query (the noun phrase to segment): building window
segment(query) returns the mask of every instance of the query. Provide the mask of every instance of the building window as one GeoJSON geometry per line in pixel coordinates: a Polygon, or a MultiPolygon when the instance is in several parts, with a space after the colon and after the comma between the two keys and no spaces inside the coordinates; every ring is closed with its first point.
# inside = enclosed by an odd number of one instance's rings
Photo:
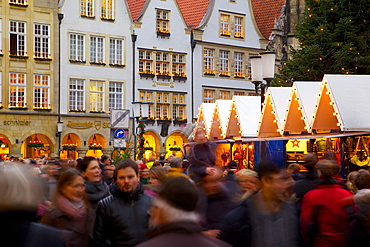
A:
{"type": "Polygon", "coordinates": [[[111,111],[113,109],[123,109],[123,86],[124,84],[120,82],[109,82],[109,111],[111,111]]]}
{"type": "Polygon", "coordinates": [[[26,22],[10,21],[10,55],[19,56],[27,56],[26,49],[26,22]]]}
{"type": "Polygon", "coordinates": [[[234,19],[234,37],[237,38],[242,38],[244,37],[243,28],[243,20],[244,18],[239,16],[235,16],[234,19]]]}
{"type": "Polygon", "coordinates": [[[153,64],[152,53],[153,52],[149,51],[140,50],[139,53],[139,73],[150,74],[154,74],[154,72],[152,69],[153,66],[151,65],[153,64]]]}
{"type": "Polygon", "coordinates": [[[234,55],[234,77],[244,78],[245,77],[244,68],[244,53],[239,52],[235,52],[234,55]]]}
{"type": "Polygon", "coordinates": [[[101,0],[101,19],[106,20],[114,20],[114,1],[112,0],[101,0]]]}
{"type": "Polygon", "coordinates": [[[139,95],[139,99],[141,102],[145,102],[149,103],[149,118],[154,118],[154,114],[153,109],[154,109],[153,94],[152,92],[140,91],[139,95]]]}
{"type": "Polygon", "coordinates": [[[50,76],[48,75],[40,75],[36,74],[35,76],[34,74],[34,108],[45,109],[50,109],[50,76]]]}
{"type": "Polygon", "coordinates": [[[0,71],[0,107],[3,107],[2,100],[2,94],[3,90],[2,83],[2,71],[0,71]]]}
{"type": "Polygon", "coordinates": [[[156,31],[160,33],[170,33],[169,24],[169,14],[170,12],[165,10],[161,10],[157,9],[156,12],[156,31]]]}
{"type": "Polygon", "coordinates": [[[215,90],[205,89],[204,88],[203,95],[203,102],[206,103],[215,103],[215,90]]]}
{"type": "Polygon", "coordinates": [[[185,94],[177,93],[173,93],[172,96],[172,105],[173,103],[172,110],[172,119],[175,120],[182,120],[186,119],[186,115],[185,106],[186,108],[185,99],[185,94]]]}
{"type": "Polygon", "coordinates": [[[85,36],[81,34],[70,34],[70,61],[73,62],[85,62],[84,46],[85,40],[85,36]]]}
{"type": "Polygon", "coordinates": [[[70,79],[69,92],[69,97],[70,95],[69,102],[69,110],[72,111],[84,111],[84,102],[85,80],[81,79],[70,79]]]}
{"type": "Polygon", "coordinates": [[[185,68],[186,68],[185,55],[177,54],[173,54],[172,57],[172,72],[173,76],[177,76],[186,77],[186,73],[185,68]]]}
{"type": "Polygon", "coordinates": [[[229,51],[226,51],[220,50],[219,57],[219,75],[222,76],[230,76],[229,67],[229,51]]]}
{"type": "Polygon", "coordinates": [[[213,75],[215,74],[214,63],[214,49],[206,49],[208,48],[204,49],[204,74],[207,75],[213,75]]]}
{"type": "Polygon", "coordinates": [[[169,53],[161,52],[157,52],[156,55],[156,71],[155,71],[157,75],[169,75],[169,64],[170,66],[169,57],[169,53]]]}
{"type": "Polygon", "coordinates": [[[27,0],[10,0],[9,3],[13,4],[22,5],[28,5],[27,0]]]}
{"type": "Polygon", "coordinates": [[[90,39],[90,63],[100,64],[104,64],[104,39],[103,37],[91,36],[90,39]]]}
{"type": "Polygon", "coordinates": [[[94,17],[94,0],[80,0],[81,2],[81,16],[84,17],[94,17]]]}
{"type": "Polygon", "coordinates": [[[230,91],[226,91],[220,90],[220,94],[219,99],[231,99],[230,96],[230,91]]]}
{"type": "Polygon", "coordinates": [[[217,99],[232,99],[232,96],[254,95],[255,95],[254,91],[235,89],[223,89],[215,88],[203,87],[203,102],[206,103],[215,103],[217,99]]]}
{"type": "Polygon", "coordinates": [[[240,14],[238,14],[220,13],[220,25],[219,23],[220,30],[219,32],[221,36],[228,37],[236,38],[241,39],[239,38],[244,38],[244,16],[240,14]]]}
{"type": "Polygon", "coordinates": [[[124,65],[123,56],[123,41],[122,39],[110,38],[110,65],[124,65]]]}
{"type": "Polygon", "coordinates": [[[0,19],[0,53],[2,54],[3,53],[2,46],[2,19],[0,19]]]}
{"type": "Polygon", "coordinates": [[[223,36],[230,36],[230,25],[229,20],[230,22],[230,16],[225,14],[221,14],[220,19],[220,34],[223,36]]]}
{"type": "Polygon", "coordinates": [[[9,97],[9,107],[26,107],[26,74],[22,73],[10,73],[10,79],[9,88],[10,92],[9,97]]]}
{"type": "Polygon", "coordinates": [[[50,49],[50,27],[49,25],[39,24],[35,24],[34,27],[34,56],[38,58],[51,58],[50,49]]]}
{"type": "Polygon", "coordinates": [[[167,93],[161,93],[157,92],[156,95],[156,110],[155,115],[157,119],[170,119],[169,113],[169,94],[167,93]]]}
{"type": "Polygon", "coordinates": [[[102,112],[104,109],[103,105],[104,87],[104,82],[102,81],[90,81],[90,111],[97,112],[102,112]]]}

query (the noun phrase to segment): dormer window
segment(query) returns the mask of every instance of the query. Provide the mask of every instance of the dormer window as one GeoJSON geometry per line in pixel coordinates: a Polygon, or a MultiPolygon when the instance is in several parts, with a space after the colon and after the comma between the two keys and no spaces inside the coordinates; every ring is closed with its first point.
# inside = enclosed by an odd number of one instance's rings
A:
{"type": "Polygon", "coordinates": [[[157,36],[170,36],[169,17],[170,11],[158,9],[156,9],[156,26],[157,36]]]}

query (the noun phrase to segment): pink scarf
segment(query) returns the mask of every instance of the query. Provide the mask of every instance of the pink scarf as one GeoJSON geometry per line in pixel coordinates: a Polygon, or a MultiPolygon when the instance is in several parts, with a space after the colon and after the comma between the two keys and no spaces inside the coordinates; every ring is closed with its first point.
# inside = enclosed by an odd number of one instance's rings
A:
{"type": "Polygon", "coordinates": [[[80,207],[79,205],[79,207],[74,204],[66,198],[63,196],[59,196],[57,199],[58,208],[65,214],[74,221],[79,222],[81,221],[84,222],[87,214],[87,207],[86,203],[82,202],[80,207]]]}

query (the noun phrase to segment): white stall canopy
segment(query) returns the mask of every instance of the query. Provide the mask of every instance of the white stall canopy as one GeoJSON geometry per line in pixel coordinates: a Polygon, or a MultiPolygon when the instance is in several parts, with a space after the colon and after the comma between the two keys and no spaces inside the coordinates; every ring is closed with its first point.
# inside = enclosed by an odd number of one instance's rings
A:
{"type": "Polygon", "coordinates": [[[204,125],[206,129],[206,134],[209,135],[210,129],[212,122],[213,115],[215,107],[216,107],[216,103],[202,103],[200,107],[199,108],[199,112],[198,116],[197,125],[201,124],[205,124],[204,125]]]}
{"type": "Polygon", "coordinates": [[[216,106],[214,109],[211,126],[210,129],[209,137],[211,138],[220,139],[224,138],[228,123],[228,121],[230,114],[232,100],[229,100],[219,99],[217,100],[216,101],[216,106]]]}
{"type": "Polygon", "coordinates": [[[229,119],[229,121],[226,132],[226,137],[257,137],[257,130],[261,112],[260,108],[261,104],[261,96],[234,96],[232,100],[231,113],[229,119]]]}

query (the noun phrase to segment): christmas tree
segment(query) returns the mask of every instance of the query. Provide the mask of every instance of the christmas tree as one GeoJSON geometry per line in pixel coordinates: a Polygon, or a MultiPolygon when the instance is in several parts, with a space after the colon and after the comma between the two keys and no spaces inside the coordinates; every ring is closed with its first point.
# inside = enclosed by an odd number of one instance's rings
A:
{"type": "Polygon", "coordinates": [[[295,30],[294,34],[299,42],[299,47],[295,49],[290,46],[290,51],[291,58],[283,62],[279,69],[279,73],[275,80],[275,86],[291,86],[294,81],[321,81],[324,74],[370,74],[370,0],[306,0],[306,8],[302,18],[299,22],[295,24],[295,30]]]}

